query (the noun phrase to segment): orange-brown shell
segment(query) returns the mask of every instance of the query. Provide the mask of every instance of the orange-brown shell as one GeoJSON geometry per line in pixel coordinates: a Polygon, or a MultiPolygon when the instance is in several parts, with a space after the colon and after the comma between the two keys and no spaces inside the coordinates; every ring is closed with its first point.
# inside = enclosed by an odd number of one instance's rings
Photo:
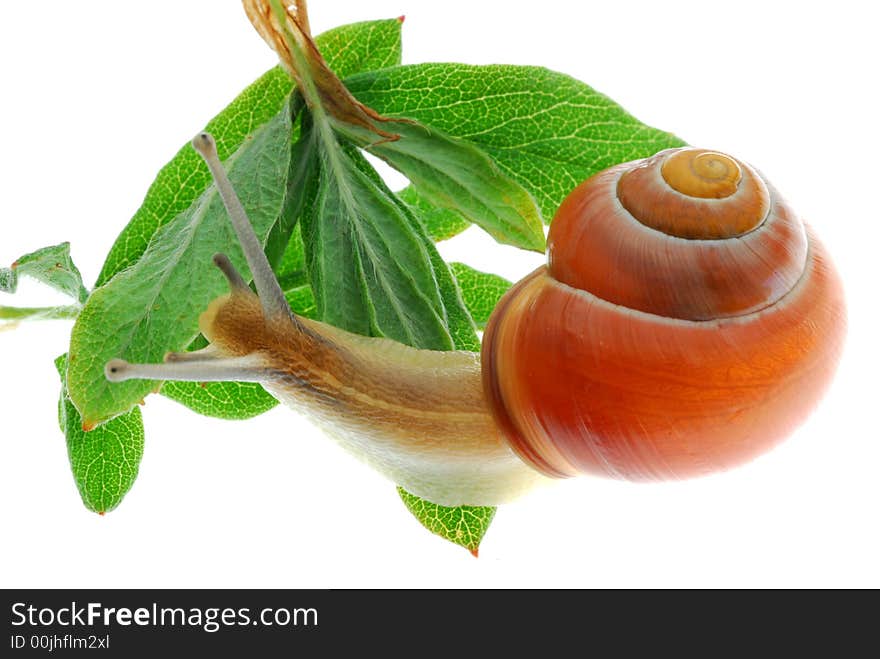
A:
{"type": "MultiPolygon", "coordinates": [[[[845,311],[841,285],[826,252],[769,185],[766,215],[755,228],[725,239],[682,239],[643,225],[624,208],[617,193],[621,176],[644,161],[608,169],[579,186],[563,203],[551,227],[549,263],[516,285],[500,302],[485,332],[482,351],[484,389],[510,446],[527,462],[553,477],[591,473],[636,480],[692,477],[735,466],[769,449],[792,431],[818,402],[836,367],[845,331],[845,311]]],[[[660,166],[666,152],[648,162],[660,166]]]]}

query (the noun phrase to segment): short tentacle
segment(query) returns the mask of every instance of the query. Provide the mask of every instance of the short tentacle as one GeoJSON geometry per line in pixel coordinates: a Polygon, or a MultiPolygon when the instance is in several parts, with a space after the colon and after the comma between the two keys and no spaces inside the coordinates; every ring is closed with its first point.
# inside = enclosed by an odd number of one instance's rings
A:
{"type": "Polygon", "coordinates": [[[250,292],[247,283],[225,254],[219,253],[214,255],[213,260],[214,264],[219,268],[226,278],[232,292],[237,292],[246,290],[250,292]]]}

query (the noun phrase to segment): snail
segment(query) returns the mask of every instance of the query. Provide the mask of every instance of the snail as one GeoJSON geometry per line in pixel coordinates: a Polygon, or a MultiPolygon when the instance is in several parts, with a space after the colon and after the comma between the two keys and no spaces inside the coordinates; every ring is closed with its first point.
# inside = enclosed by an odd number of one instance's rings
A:
{"type": "Polygon", "coordinates": [[[667,150],[645,160],[618,165],[592,176],[563,200],[548,235],[548,263],[513,286],[497,305],[484,334],[481,354],[419,350],[386,339],[364,337],[293,315],[217,156],[213,137],[203,132],[192,143],[208,164],[253,273],[256,295],[223,254],[213,259],[229,281],[230,293],[212,302],[199,320],[210,346],[192,353],[169,353],[162,364],[133,364],[114,359],[105,366],[108,380],[255,381],[293,409],[304,411],[348,449],[413,494],[442,505],[493,505],[506,502],[547,480],[587,473],[632,480],[676,479],[703,475],[744,463],[782,440],[808,415],[831,380],[841,350],[846,323],[842,288],[826,251],[774,189],[751,166],[718,152],[688,148],[667,150]]]}

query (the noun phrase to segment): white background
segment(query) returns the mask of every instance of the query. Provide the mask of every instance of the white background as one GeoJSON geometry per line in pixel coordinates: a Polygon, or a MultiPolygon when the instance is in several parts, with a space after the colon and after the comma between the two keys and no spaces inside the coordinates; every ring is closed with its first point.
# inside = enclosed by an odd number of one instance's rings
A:
{"type": "MultiPolygon", "coordinates": [[[[834,255],[847,287],[851,326],[844,360],[828,397],[800,431],[775,452],[731,473],[689,482],[640,485],[594,479],[572,480],[500,509],[478,558],[425,532],[406,512],[390,483],[363,467],[290,412],[279,408],[254,421],[234,423],[205,419],[155,395],[144,408],[147,444],[137,483],[118,509],[102,518],[84,509],[73,484],[55,414],[58,385],[51,359],[66,350],[69,322],[34,324],[0,334],[0,526],[0,586],[180,587],[593,586],[880,586],[878,395],[878,151],[877,44],[870,2],[689,2],[447,2],[314,0],[311,9],[314,32],[355,20],[405,15],[404,60],[539,64],[574,75],[620,102],[643,121],[676,133],[693,144],[727,150],[760,167],[819,233],[834,255]]],[[[275,61],[235,1],[158,1],[137,4],[106,1],[0,3],[0,264],[31,250],[67,239],[88,284],[93,283],[108,248],[140,203],[156,172],[192,134],[275,61]]],[[[536,263],[471,232],[443,247],[445,254],[517,279],[536,263]]],[[[18,298],[0,298],[2,304],[40,304],[57,298],[26,281],[18,298]]]]}

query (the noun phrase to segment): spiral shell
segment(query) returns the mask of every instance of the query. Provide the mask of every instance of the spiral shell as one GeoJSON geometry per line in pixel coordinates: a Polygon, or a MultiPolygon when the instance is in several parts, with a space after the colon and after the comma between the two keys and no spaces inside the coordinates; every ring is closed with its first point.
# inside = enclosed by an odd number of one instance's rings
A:
{"type": "Polygon", "coordinates": [[[825,250],[773,188],[752,167],[723,154],[697,149],[675,149],[600,172],[575,189],[560,207],[550,230],[548,264],[517,284],[500,302],[486,330],[482,347],[484,390],[511,448],[541,472],[560,477],[590,472],[634,480],[692,477],[731,467],[757,456],[789,434],[817,403],[835,371],[845,331],[845,311],[841,286],[825,250]]]}

